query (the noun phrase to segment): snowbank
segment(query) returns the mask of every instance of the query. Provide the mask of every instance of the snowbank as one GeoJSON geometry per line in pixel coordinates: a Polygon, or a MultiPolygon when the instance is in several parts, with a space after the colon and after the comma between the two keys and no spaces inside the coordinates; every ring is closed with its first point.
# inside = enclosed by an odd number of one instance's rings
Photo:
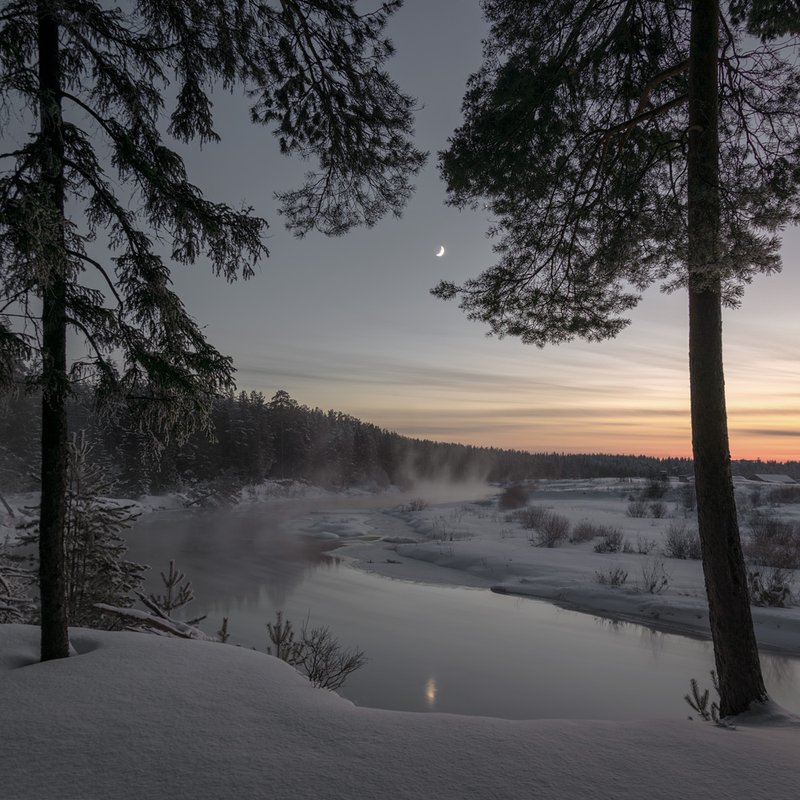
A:
{"type": "Polygon", "coordinates": [[[175,640],[141,634],[73,630],[72,642],[79,655],[58,662],[36,663],[38,631],[29,626],[0,625],[0,739],[2,743],[2,796],[7,800],[121,800],[164,797],[222,800],[226,798],[324,798],[328,800],[367,798],[460,800],[498,798],[638,799],[765,797],[781,800],[796,798],[800,723],[769,710],[729,731],[696,721],[611,722],[542,720],[521,722],[436,714],[415,714],[360,708],[334,694],[314,688],[284,663],[258,652],[214,643],[175,640]]]}

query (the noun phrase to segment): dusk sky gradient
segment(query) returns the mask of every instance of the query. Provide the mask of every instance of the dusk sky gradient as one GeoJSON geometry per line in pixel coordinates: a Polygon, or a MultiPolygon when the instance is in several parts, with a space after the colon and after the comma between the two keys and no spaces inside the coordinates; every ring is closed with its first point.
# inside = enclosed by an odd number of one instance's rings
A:
{"type": "MultiPolygon", "coordinates": [[[[390,22],[389,33],[398,51],[388,68],[405,92],[418,98],[416,144],[432,153],[403,216],[334,240],[314,233],[299,241],[287,232],[276,212],[273,192],[298,186],[306,165],[280,157],[274,137],[248,124],[246,101],[239,96],[217,95],[214,103],[222,143],[184,152],[192,179],[211,199],[250,204],[270,221],[270,256],[252,280],[230,285],[212,277],[204,264],[174,270],[176,289],[213,344],[236,360],[238,388],[271,394],[283,388],[302,404],[335,409],[409,436],[539,451],[638,453],[687,457],[691,450],[688,403],[687,300],[683,291],[669,296],[652,289],[631,316],[632,324],[616,340],[593,344],[575,342],[541,350],[510,339],[487,338],[484,326],[467,320],[456,304],[436,300],[428,292],[441,278],[460,282],[494,263],[485,215],[447,208],[435,156],[461,121],[460,104],[468,75],[479,67],[485,27],[477,0],[408,0],[390,22]],[[448,250],[443,258],[434,257],[441,244],[448,250]]],[[[800,459],[800,357],[796,343],[800,324],[800,232],[792,229],[784,235],[784,273],[759,279],[747,290],[741,309],[725,312],[726,373],[733,458],[800,459]]]]}

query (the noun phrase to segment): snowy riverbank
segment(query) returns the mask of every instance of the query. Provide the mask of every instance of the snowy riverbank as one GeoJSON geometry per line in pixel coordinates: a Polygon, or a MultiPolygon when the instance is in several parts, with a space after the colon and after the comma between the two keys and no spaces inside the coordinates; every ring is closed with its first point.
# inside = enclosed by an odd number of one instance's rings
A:
{"type": "MultiPolygon", "coordinates": [[[[588,479],[532,482],[527,507],[537,507],[566,519],[571,533],[581,524],[617,529],[630,552],[595,552],[599,537],[581,541],[562,540],[557,547],[534,547],[537,532],[521,525],[518,512],[498,509],[499,488],[480,485],[424,485],[403,494],[395,488],[379,494],[365,490],[332,491],[298,482],[270,482],[240,491],[239,504],[231,507],[231,513],[249,513],[261,506],[291,508],[285,527],[299,535],[312,536],[334,546],[341,543],[337,555],[370,572],[416,582],[480,587],[547,600],[581,611],[638,622],[658,629],[706,637],[710,635],[701,561],[665,557],[671,528],[693,529],[692,513],[684,510],[682,502],[683,486],[674,482],[663,499],[656,500],[662,517],[631,517],[627,509],[646,485],[643,480],[588,479]],[[614,573],[628,576],[619,587],[598,581],[614,573]],[[658,591],[650,592],[646,583],[655,579],[658,591]]],[[[752,607],[759,646],[800,656],[800,581],[794,584],[794,605],[786,608],[752,607]]],[[[201,511],[180,494],[139,498],[132,503],[141,513],[201,511]]],[[[33,494],[8,498],[18,518],[0,517],[0,538],[14,535],[14,525],[37,499],[33,494]]],[[[800,502],[759,509],[794,524],[800,521],[800,502]]],[[[736,485],[739,502],[743,508],[763,486],[742,480],[736,485]]]]}
{"type": "MultiPolygon", "coordinates": [[[[496,497],[476,502],[411,502],[381,513],[360,511],[317,513],[307,519],[301,531],[322,538],[339,539],[345,546],[336,553],[364,569],[395,578],[421,582],[490,587],[494,590],[548,600],[579,610],[637,622],[659,629],[708,637],[709,627],[701,561],[665,557],[670,530],[684,527],[691,533],[693,523],[681,506],[676,484],[660,503],[662,517],[630,517],[627,507],[644,486],[644,481],[538,481],[527,503],[567,519],[571,531],[583,523],[617,529],[628,552],[595,552],[600,537],[572,543],[567,538],[555,547],[534,546],[537,531],[523,527],[516,512],[498,510],[496,497]],[[598,581],[616,571],[628,575],[623,585],[613,586],[598,581]]],[[[754,622],[760,646],[800,656],[800,605],[786,608],[753,607],[754,622]]],[[[795,503],[765,510],[788,521],[800,519],[800,505],[795,503]]],[[[742,500],[753,487],[739,483],[742,500]]]]}
{"type": "Polygon", "coordinates": [[[796,757],[800,725],[770,709],[739,721],[736,731],[725,730],[697,721],[606,722],[542,720],[521,722],[437,714],[418,714],[359,708],[330,692],[314,688],[286,664],[255,651],[219,644],[168,639],[136,633],[71,632],[77,656],[56,662],[36,663],[38,631],[29,626],[0,625],[0,736],[3,742],[3,797],[9,800],[137,800],[156,797],[190,797],[194,800],[269,797],[277,800],[382,798],[458,800],[527,797],[578,800],[768,797],[778,800],[794,799],[800,774],[796,757]]]}
{"type": "MultiPolygon", "coordinates": [[[[800,738],[800,722],[771,705],[739,721],[733,731],[689,720],[599,721],[543,719],[529,721],[389,711],[358,707],[334,694],[315,689],[283,662],[245,648],[135,634],[73,630],[71,637],[76,653],[68,660],[38,664],[38,630],[32,627],[3,624],[0,628],[0,733],[3,741],[3,796],[15,800],[103,800],[164,796],[214,800],[244,797],[303,798],[479,798],[522,797],[579,799],[767,797],[793,799],[800,773],[795,756],[800,738]]],[[[547,549],[530,544],[534,534],[496,507],[499,489],[447,497],[428,486],[417,498],[397,495],[346,497],[313,489],[248,497],[230,512],[248,514],[263,504],[295,504],[283,518],[284,531],[343,545],[335,553],[372,572],[412,581],[492,587],[544,597],[592,611],[703,633],[704,601],[700,565],[698,561],[663,559],[669,583],[659,595],[641,591],[640,566],[663,549],[669,525],[683,518],[676,501],[665,499],[665,518],[632,518],[626,515],[629,494],[642,486],[610,481],[541,483],[528,503],[568,517],[571,526],[587,521],[619,527],[633,547],[651,548],[649,553],[595,553],[595,539],[547,549]],[[618,568],[629,572],[629,581],[616,589],[597,583],[596,572],[618,568]]],[[[760,640],[797,654],[798,609],[754,609],[760,640]]],[[[190,514],[174,496],[139,500],[141,511],[190,514]]],[[[789,505],[776,510],[790,520],[800,509],[789,505]]],[[[13,499],[31,506],[35,497],[13,499]]]]}

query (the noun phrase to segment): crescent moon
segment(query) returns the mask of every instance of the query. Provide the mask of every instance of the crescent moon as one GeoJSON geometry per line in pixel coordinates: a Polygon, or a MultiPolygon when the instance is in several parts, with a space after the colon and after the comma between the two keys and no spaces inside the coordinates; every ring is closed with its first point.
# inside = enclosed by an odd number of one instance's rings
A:
{"type": "Polygon", "coordinates": [[[442,257],[445,253],[445,247],[441,245],[439,250],[436,254],[437,257],[442,257]]]}

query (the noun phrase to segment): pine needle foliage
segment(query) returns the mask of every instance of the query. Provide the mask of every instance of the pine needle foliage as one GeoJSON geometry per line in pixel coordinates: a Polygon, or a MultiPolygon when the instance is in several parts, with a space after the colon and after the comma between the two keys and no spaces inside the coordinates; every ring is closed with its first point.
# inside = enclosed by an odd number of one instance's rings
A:
{"type": "MultiPolygon", "coordinates": [[[[685,701],[700,718],[705,721],[710,721],[720,726],[719,705],[716,701],[712,701],[709,705],[710,694],[707,688],[701,692],[696,678],[690,678],[690,692],[683,696],[685,701]]],[[[719,685],[716,674],[712,669],[710,673],[715,691],[719,694],[719,685]]]]}
{"type": "Polygon", "coordinates": [[[615,336],[629,323],[627,316],[649,286],[689,290],[689,363],[693,450],[699,527],[723,717],[737,714],[766,699],[749,604],[731,473],[722,349],[722,307],[736,304],[752,277],[780,269],[780,230],[800,219],[800,77],[797,6],[789,0],[693,0],[687,4],[670,0],[484,0],[482,5],[490,26],[481,69],[469,79],[463,103],[464,121],[439,159],[452,205],[484,208],[492,215],[497,263],[462,284],[443,280],[432,292],[443,299],[458,298],[468,317],[489,325],[490,333],[541,346],[575,339],[600,340],[615,336]]]}
{"type": "MultiPolygon", "coordinates": [[[[469,317],[487,323],[492,333],[541,346],[581,337],[592,341],[613,337],[629,323],[626,315],[652,283],[670,291],[687,285],[687,118],[690,3],[630,1],[486,0],[482,3],[491,31],[485,42],[483,67],[469,79],[463,102],[464,122],[439,157],[452,205],[483,207],[492,215],[497,264],[460,285],[443,280],[433,292],[444,299],[457,298],[469,317]]],[[[755,41],[741,15],[746,4],[738,3],[736,15],[722,15],[720,59],[720,247],[716,267],[726,301],[734,305],[753,275],[780,269],[778,229],[800,218],[800,77],[794,41],[755,41]]]]}
{"type": "Polygon", "coordinates": [[[426,157],[411,145],[413,100],[402,93],[383,68],[393,49],[382,31],[401,0],[389,0],[370,12],[351,0],[133,0],[117,5],[88,0],[10,0],[0,11],[0,340],[0,388],[11,380],[17,360],[34,359],[42,388],[41,543],[42,659],[68,655],[62,548],[68,435],[66,400],[72,380],[92,379],[100,405],[112,414],[126,404],[157,447],[209,427],[211,397],[233,388],[233,362],[209,344],[171,286],[171,267],[203,261],[227,281],[251,276],[258,261],[268,255],[265,239],[266,221],[250,209],[210,200],[191,181],[179,148],[219,140],[214,124],[212,91],[243,90],[250,99],[250,118],[276,135],[281,153],[317,161],[301,189],[278,194],[289,227],[299,236],[314,228],[336,236],[359,224],[371,225],[388,212],[399,214],[411,191],[410,181],[426,157]],[[68,330],[85,344],[85,355],[68,359],[68,330]]]}
{"type": "Polygon", "coordinates": [[[190,178],[178,145],[217,141],[211,91],[243,88],[250,98],[251,120],[275,134],[281,153],[319,162],[302,188],[279,194],[290,229],[301,235],[314,228],[338,235],[359,224],[371,225],[388,212],[399,214],[412,189],[410,181],[425,159],[411,144],[413,100],[401,92],[383,68],[393,49],[382,30],[400,2],[382,3],[373,11],[356,10],[353,0],[260,3],[243,0],[139,0],[114,7],[93,1],[19,0],[6,4],[0,20],[0,106],[4,115],[0,172],[0,314],[0,375],[10,379],[15,358],[38,351],[36,297],[47,291],[56,268],[66,281],[63,300],[67,323],[87,344],[88,355],[72,370],[95,375],[103,399],[127,397],[146,425],[162,438],[172,430],[205,424],[210,395],[232,387],[232,362],[210,346],[172,288],[169,267],[203,260],[226,280],[252,276],[255,264],[268,254],[264,235],[268,223],[248,207],[239,208],[207,199],[190,178]],[[54,90],[46,89],[36,69],[43,19],[59,33],[54,90]],[[43,105],[51,110],[60,150],[55,152],[41,129],[43,105]],[[58,169],[58,187],[41,182],[46,163],[58,169]]]}
{"type": "Polygon", "coordinates": [[[148,599],[167,615],[171,616],[173,611],[186,605],[194,599],[193,586],[182,571],[176,568],[174,560],[170,560],[166,575],[162,570],[160,574],[164,587],[164,594],[150,594],[148,599]]]}

